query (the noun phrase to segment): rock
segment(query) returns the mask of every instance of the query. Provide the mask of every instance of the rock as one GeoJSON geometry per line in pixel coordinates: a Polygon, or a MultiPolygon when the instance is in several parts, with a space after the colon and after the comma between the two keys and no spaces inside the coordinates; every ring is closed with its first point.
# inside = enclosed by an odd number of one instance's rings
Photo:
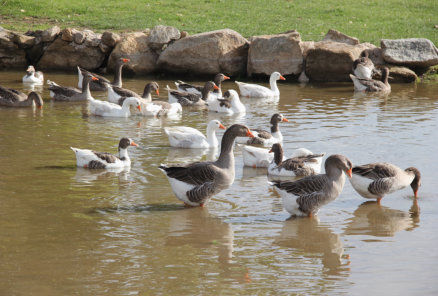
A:
{"type": "Polygon", "coordinates": [[[357,38],[346,35],[336,30],[330,29],[323,39],[323,41],[330,41],[344,43],[352,45],[356,45],[359,44],[359,40],[357,38]]]}
{"type": "Polygon", "coordinates": [[[109,58],[108,65],[109,70],[113,71],[114,69],[115,61],[120,58],[123,57],[130,59],[130,62],[124,67],[130,69],[137,74],[147,74],[156,71],[156,63],[159,56],[148,46],[148,37],[145,33],[141,32],[131,33],[125,34],[121,40],[117,43],[111,54],[109,58]]]}
{"type": "Polygon", "coordinates": [[[181,34],[180,34],[179,30],[174,27],[169,26],[157,25],[150,32],[148,39],[149,45],[152,49],[156,50],[160,50],[162,49],[164,45],[166,45],[172,41],[174,41],[180,39],[181,34]]]}
{"type": "Polygon", "coordinates": [[[7,68],[24,68],[27,64],[25,51],[22,49],[13,41],[14,35],[11,31],[3,29],[0,32],[0,69],[7,68]]]}
{"type": "Polygon", "coordinates": [[[358,58],[363,50],[374,47],[370,44],[366,44],[366,43],[353,46],[349,44],[329,41],[314,42],[314,48],[308,49],[306,60],[306,74],[311,80],[318,81],[351,81],[348,75],[352,72],[353,61],[358,58]]]}
{"type": "MultiPolygon", "coordinates": [[[[415,72],[406,67],[400,66],[388,65],[384,65],[389,68],[390,73],[389,74],[390,78],[389,79],[389,83],[396,83],[405,82],[403,83],[415,82],[418,78],[415,72]]],[[[376,73],[377,74],[373,75],[373,79],[380,80],[381,80],[381,73],[376,72],[376,73]]],[[[377,68],[382,68],[382,66],[381,66],[377,68]]]]}
{"type": "Polygon", "coordinates": [[[301,41],[300,44],[300,46],[302,50],[303,57],[306,57],[309,50],[315,48],[315,42],[313,41],[301,41]]]}
{"type": "Polygon", "coordinates": [[[213,75],[221,72],[230,75],[237,75],[246,73],[246,67],[248,48],[248,41],[235,31],[228,29],[202,33],[183,38],[171,44],[161,54],[158,60],[158,66],[167,71],[177,73],[191,72],[193,74],[202,74],[213,75]]]}
{"type": "Polygon", "coordinates": [[[262,74],[269,75],[273,72],[277,71],[284,75],[288,75],[292,74],[297,75],[301,73],[302,69],[303,58],[302,49],[300,45],[301,38],[299,33],[295,31],[283,34],[257,36],[251,38],[248,54],[248,60],[247,69],[248,75],[257,74],[262,74]]]}
{"type": "Polygon", "coordinates": [[[35,37],[31,36],[24,35],[19,33],[13,33],[13,42],[17,44],[19,47],[20,48],[25,49],[30,48],[35,45],[35,37]]]}
{"type": "Polygon", "coordinates": [[[430,40],[423,38],[412,38],[408,39],[398,39],[394,40],[386,39],[381,39],[381,47],[383,51],[383,57],[386,62],[393,64],[417,67],[429,67],[438,64],[438,50],[430,40]]]}
{"type": "Polygon", "coordinates": [[[70,42],[74,40],[73,39],[74,34],[78,32],[76,29],[68,28],[66,28],[61,32],[62,36],[62,40],[70,42]]]}
{"type": "Polygon", "coordinates": [[[108,46],[101,42],[99,45],[100,50],[104,53],[108,53],[111,49],[112,48],[108,46]]]}
{"type": "Polygon", "coordinates": [[[180,39],[184,38],[189,36],[189,33],[185,31],[181,31],[180,34],[180,39]]]}
{"type": "Polygon", "coordinates": [[[100,36],[96,34],[93,36],[88,36],[86,37],[84,42],[85,46],[96,47],[98,47],[100,45],[101,41],[100,36]]]}
{"type": "Polygon", "coordinates": [[[368,44],[370,48],[365,50],[366,51],[368,52],[369,57],[375,65],[382,65],[386,64],[385,60],[383,58],[383,52],[381,48],[375,47],[373,48],[374,45],[368,43],[368,44]]]}
{"type": "Polygon", "coordinates": [[[81,31],[77,31],[77,32],[73,34],[73,39],[76,44],[80,45],[84,42],[86,37],[85,33],[81,31]]]}
{"type": "Polygon", "coordinates": [[[57,26],[53,26],[55,27],[52,27],[43,31],[41,37],[43,42],[52,42],[57,36],[60,32],[60,28],[57,26]]]}
{"type": "Polygon", "coordinates": [[[120,41],[121,38],[120,37],[118,34],[106,31],[106,32],[103,33],[101,38],[101,42],[107,46],[111,47],[115,47],[116,43],[120,41]]]}
{"type": "Polygon", "coordinates": [[[42,57],[38,64],[39,68],[45,69],[74,70],[77,65],[86,69],[95,69],[101,66],[105,58],[105,54],[101,51],[99,47],[86,46],[85,44],[79,45],[73,42],[69,42],[65,41],[58,37],[55,41],[46,48],[42,57]]]}

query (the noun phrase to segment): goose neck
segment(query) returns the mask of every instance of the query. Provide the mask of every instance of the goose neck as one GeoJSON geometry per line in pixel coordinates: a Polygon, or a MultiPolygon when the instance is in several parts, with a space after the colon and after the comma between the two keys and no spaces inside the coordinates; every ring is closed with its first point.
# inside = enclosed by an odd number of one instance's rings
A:
{"type": "Polygon", "coordinates": [[[229,168],[234,167],[234,156],[233,151],[234,141],[236,137],[236,135],[228,130],[224,133],[224,134],[221,141],[221,151],[218,159],[216,162],[219,167],[225,168],[229,168]]]}
{"type": "Polygon", "coordinates": [[[281,165],[283,158],[283,150],[280,146],[280,149],[274,151],[274,161],[277,166],[280,165],[281,165]]]}
{"type": "Polygon", "coordinates": [[[207,137],[207,141],[210,147],[216,147],[218,146],[218,142],[216,134],[216,130],[215,129],[213,126],[208,125],[207,128],[206,133],[207,137]]]}
{"type": "Polygon", "coordinates": [[[123,64],[118,64],[115,69],[113,85],[118,87],[122,87],[122,72],[123,64]]]}
{"type": "Polygon", "coordinates": [[[119,156],[120,160],[125,161],[130,161],[130,159],[128,153],[127,148],[119,148],[119,156]]]}
{"type": "Polygon", "coordinates": [[[280,91],[279,90],[277,84],[277,79],[274,78],[276,77],[270,77],[270,87],[272,91],[276,93],[280,91]]]}

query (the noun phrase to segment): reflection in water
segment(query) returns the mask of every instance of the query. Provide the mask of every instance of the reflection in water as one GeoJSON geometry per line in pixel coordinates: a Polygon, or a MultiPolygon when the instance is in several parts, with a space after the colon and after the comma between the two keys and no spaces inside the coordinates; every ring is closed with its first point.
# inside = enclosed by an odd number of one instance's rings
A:
{"type": "Polygon", "coordinates": [[[348,219],[347,226],[345,230],[345,234],[350,235],[369,235],[377,237],[387,237],[394,236],[397,232],[405,230],[410,231],[419,226],[419,214],[420,210],[416,198],[413,202],[409,212],[410,213],[399,210],[393,209],[380,205],[374,201],[368,201],[361,204],[353,214],[353,217],[348,219]]]}
{"type": "Polygon", "coordinates": [[[211,216],[206,208],[194,208],[176,212],[170,217],[168,236],[166,242],[166,246],[178,246],[189,245],[196,249],[213,248],[213,247],[217,248],[218,256],[218,260],[222,267],[226,267],[231,261],[233,253],[233,248],[234,234],[232,229],[228,223],[224,223],[221,219],[211,216]]]}
{"type": "Polygon", "coordinates": [[[93,181],[100,180],[111,179],[116,176],[118,176],[119,180],[126,181],[128,180],[129,173],[130,171],[130,167],[121,168],[92,170],[78,167],[76,173],[75,177],[74,177],[76,181],[81,182],[88,183],[92,183],[93,181]]]}
{"type": "Polygon", "coordinates": [[[303,256],[309,258],[321,258],[325,270],[323,271],[329,275],[340,275],[342,271],[347,270],[342,263],[342,258],[347,256],[343,256],[344,250],[340,235],[335,233],[325,225],[320,225],[317,217],[311,218],[300,218],[290,219],[284,222],[280,235],[274,242],[281,247],[292,248],[298,251],[298,253],[304,252],[303,256]]]}
{"type": "Polygon", "coordinates": [[[204,155],[206,156],[206,161],[213,161],[217,159],[218,155],[218,148],[202,149],[190,149],[178,148],[170,147],[168,150],[168,154],[166,163],[174,164],[183,163],[190,163],[198,161],[201,161],[204,155]]]}

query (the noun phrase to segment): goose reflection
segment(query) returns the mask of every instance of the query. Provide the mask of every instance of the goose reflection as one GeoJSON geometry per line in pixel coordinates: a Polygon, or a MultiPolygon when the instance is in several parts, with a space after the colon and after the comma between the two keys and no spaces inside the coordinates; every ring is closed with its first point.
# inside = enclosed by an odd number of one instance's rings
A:
{"type": "Polygon", "coordinates": [[[393,209],[380,205],[374,201],[369,201],[362,203],[354,213],[353,212],[354,217],[350,218],[348,222],[347,227],[345,230],[345,234],[350,235],[368,235],[378,237],[389,237],[400,231],[410,231],[419,226],[419,215],[420,211],[417,200],[415,198],[409,212],[393,209]]]}
{"type": "Polygon", "coordinates": [[[76,173],[74,177],[76,181],[86,183],[91,183],[98,180],[113,179],[111,178],[117,177],[123,181],[127,181],[129,176],[130,168],[128,167],[115,168],[113,169],[94,170],[78,167],[76,173]]]}
{"type": "Polygon", "coordinates": [[[218,155],[218,148],[200,149],[190,149],[178,148],[170,147],[168,151],[167,163],[190,163],[198,161],[201,161],[204,155],[206,156],[206,161],[213,161],[217,159],[218,155]]]}
{"type": "Polygon", "coordinates": [[[168,237],[166,239],[166,245],[173,246],[178,246],[189,245],[196,249],[217,248],[219,264],[227,266],[230,263],[233,252],[234,233],[230,225],[224,222],[220,219],[209,214],[207,209],[193,208],[179,211],[175,211],[171,218],[169,225],[168,237]]]}
{"type": "Polygon", "coordinates": [[[284,222],[280,235],[275,240],[275,244],[287,248],[293,248],[299,252],[299,253],[304,252],[303,256],[309,258],[321,258],[326,273],[332,275],[340,274],[346,268],[342,267],[347,264],[342,264],[342,258],[348,258],[348,256],[343,256],[344,250],[340,235],[335,233],[325,225],[320,225],[317,217],[313,217],[308,219],[289,219],[284,222]]]}

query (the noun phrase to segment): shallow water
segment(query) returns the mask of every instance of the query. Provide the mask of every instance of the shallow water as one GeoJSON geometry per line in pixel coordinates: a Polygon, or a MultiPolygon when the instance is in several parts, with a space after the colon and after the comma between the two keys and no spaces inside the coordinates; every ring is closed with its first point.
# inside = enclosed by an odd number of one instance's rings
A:
{"type": "MultiPolygon", "coordinates": [[[[394,85],[390,97],[354,96],[351,83],[310,85],[280,84],[280,102],[242,99],[249,112],[243,117],[220,116],[200,111],[185,111],[179,119],[152,119],[137,117],[118,119],[87,116],[84,103],[52,103],[45,88],[43,92],[45,103],[43,110],[0,108],[0,295],[288,295],[292,294],[315,295],[394,295],[437,295],[438,253],[438,231],[437,180],[438,112],[438,85],[394,85]],[[214,157],[214,153],[169,148],[162,127],[186,124],[204,131],[208,119],[219,118],[225,126],[238,123],[267,128],[269,119],[274,112],[281,112],[291,122],[281,124],[285,152],[303,146],[315,152],[338,153],[348,156],[355,165],[382,160],[404,167],[415,166],[422,172],[423,179],[416,204],[410,187],[385,197],[379,206],[360,197],[348,182],[338,199],[321,209],[317,218],[288,220],[279,196],[268,186],[265,169],[242,168],[241,152],[236,148],[236,178],[232,187],[218,194],[205,208],[186,209],[176,200],[165,177],[156,167],[161,163],[178,163],[214,157]],[[118,139],[127,135],[140,145],[129,150],[133,163],[131,170],[122,172],[90,171],[75,167],[75,157],[69,147],[90,148],[101,151],[116,152],[118,139]]],[[[23,89],[19,72],[0,72],[0,85],[23,89]]],[[[45,78],[66,85],[75,85],[78,81],[74,74],[49,74],[45,78]]],[[[146,79],[125,79],[125,87],[141,92],[146,79]]],[[[158,81],[161,87],[161,97],[166,98],[164,87],[171,81],[158,81]]],[[[224,83],[223,88],[235,88],[234,83],[224,83]]],[[[94,93],[96,98],[104,98],[106,94],[94,93]]]]}

